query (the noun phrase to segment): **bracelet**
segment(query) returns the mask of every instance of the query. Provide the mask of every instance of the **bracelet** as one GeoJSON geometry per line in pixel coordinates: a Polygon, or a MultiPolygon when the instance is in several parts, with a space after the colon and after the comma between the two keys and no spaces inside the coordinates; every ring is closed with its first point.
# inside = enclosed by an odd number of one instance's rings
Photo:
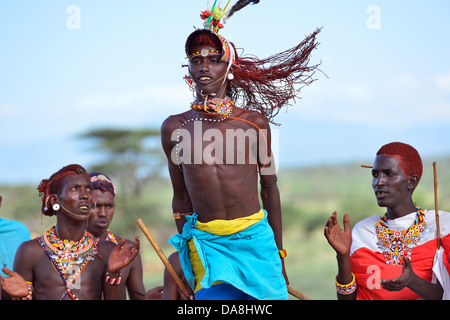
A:
{"type": "Polygon", "coordinates": [[[118,274],[120,275],[116,278],[114,278],[110,277],[109,273],[107,271],[106,275],[106,279],[105,279],[108,284],[112,285],[116,285],[116,286],[120,284],[122,278],[122,274],[118,274]]]}
{"type": "Polygon", "coordinates": [[[173,216],[175,220],[177,220],[181,218],[181,216],[187,215],[191,215],[194,213],[192,212],[176,212],[172,214],[174,215],[173,216]]]}
{"type": "Polygon", "coordinates": [[[33,300],[33,292],[34,290],[32,282],[28,281],[26,281],[26,283],[28,287],[28,294],[26,296],[22,297],[13,297],[13,300],[33,300]]]}
{"type": "Polygon", "coordinates": [[[279,253],[280,258],[283,258],[287,257],[287,251],[284,249],[282,249],[278,251],[279,253]]]}
{"type": "Polygon", "coordinates": [[[355,292],[357,287],[355,279],[355,276],[352,272],[352,280],[349,284],[343,285],[338,282],[338,277],[337,274],[335,280],[336,288],[337,292],[342,295],[349,295],[355,292]]]}

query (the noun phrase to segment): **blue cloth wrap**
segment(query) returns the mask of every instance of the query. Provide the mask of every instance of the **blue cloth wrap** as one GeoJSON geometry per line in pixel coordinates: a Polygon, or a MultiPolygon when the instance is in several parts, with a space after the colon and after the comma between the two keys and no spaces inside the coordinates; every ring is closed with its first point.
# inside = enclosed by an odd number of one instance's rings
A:
{"type": "Polygon", "coordinates": [[[182,234],[177,234],[169,239],[169,243],[178,250],[181,264],[185,277],[192,288],[195,287],[193,273],[189,255],[188,241],[192,238],[206,273],[200,283],[204,288],[210,288],[214,281],[219,281],[233,286],[258,300],[282,300],[289,299],[285,280],[282,271],[282,267],[274,237],[273,231],[267,220],[267,211],[264,218],[260,221],[242,231],[229,235],[216,235],[196,229],[198,214],[185,215],[187,221],[184,225],[182,234]]]}

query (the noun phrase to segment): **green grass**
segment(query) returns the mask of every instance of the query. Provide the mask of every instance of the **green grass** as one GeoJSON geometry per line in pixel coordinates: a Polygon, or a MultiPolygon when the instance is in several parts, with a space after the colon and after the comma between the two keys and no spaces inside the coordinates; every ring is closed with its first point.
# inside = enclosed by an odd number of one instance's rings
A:
{"type": "MultiPolygon", "coordinates": [[[[323,228],[329,216],[336,210],[341,220],[344,213],[350,213],[351,225],[373,214],[383,215],[385,211],[377,206],[371,185],[371,169],[363,169],[357,163],[342,166],[327,166],[299,169],[286,169],[279,172],[278,186],[280,190],[283,213],[283,236],[284,246],[288,253],[286,260],[286,268],[291,286],[313,299],[336,299],[334,279],[337,269],[335,254],[328,244],[323,234],[323,228]]],[[[167,179],[157,178],[150,183],[139,198],[133,199],[121,197],[120,187],[118,191],[116,214],[111,229],[114,233],[132,239],[138,234],[141,239],[141,247],[144,266],[144,282],[147,289],[163,284],[164,266],[134,221],[141,217],[167,256],[175,250],[166,242],[176,231],[172,216],[171,202],[172,190],[170,183],[167,179]]],[[[15,219],[26,224],[33,236],[38,236],[55,223],[55,219],[43,216],[41,225],[40,203],[35,186],[0,186],[0,193],[3,197],[3,205],[0,212],[2,218],[15,219]]],[[[422,180],[413,197],[417,204],[426,209],[434,209],[433,180],[433,173],[431,161],[424,161],[424,172],[422,180]]],[[[450,190],[450,158],[438,160],[438,180],[439,210],[450,211],[450,198],[446,197],[450,190]]]]}

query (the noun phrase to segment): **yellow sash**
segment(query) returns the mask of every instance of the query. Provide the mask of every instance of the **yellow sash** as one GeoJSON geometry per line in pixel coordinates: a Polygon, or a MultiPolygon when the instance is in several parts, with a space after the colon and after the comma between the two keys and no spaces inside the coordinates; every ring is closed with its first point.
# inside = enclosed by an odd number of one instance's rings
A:
{"type": "MultiPolygon", "coordinates": [[[[260,211],[247,217],[244,217],[231,220],[225,220],[219,219],[204,223],[197,221],[196,229],[217,235],[227,235],[242,231],[264,218],[265,214],[262,208],[260,211]]],[[[199,285],[205,274],[205,270],[202,264],[196,248],[191,238],[188,242],[190,250],[190,259],[195,279],[195,286],[194,292],[196,292],[203,287],[199,285]]],[[[219,281],[216,281],[212,284],[219,284],[219,281]]]]}
{"type": "Polygon", "coordinates": [[[225,220],[219,219],[204,223],[197,221],[196,229],[217,235],[228,235],[239,232],[246,229],[259,221],[264,218],[265,212],[261,209],[260,211],[247,217],[243,217],[231,220],[225,220]]]}

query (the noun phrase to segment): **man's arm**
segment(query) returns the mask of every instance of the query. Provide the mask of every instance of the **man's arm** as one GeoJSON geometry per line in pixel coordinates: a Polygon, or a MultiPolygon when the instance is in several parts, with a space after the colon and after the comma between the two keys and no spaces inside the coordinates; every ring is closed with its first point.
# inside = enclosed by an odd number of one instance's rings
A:
{"type": "MultiPolygon", "coordinates": [[[[344,229],[341,229],[337,220],[337,212],[334,212],[328,220],[324,230],[324,234],[327,240],[336,252],[336,256],[338,265],[338,270],[337,279],[340,284],[345,285],[352,283],[353,279],[353,275],[351,271],[350,254],[352,239],[350,224],[350,219],[348,214],[345,214],[343,220],[344,229]]],[[[357,295],[356,289],[354,292],[348,295],[337,294],[338,300],[355,300],[357,295]]]]}
{"type": "MultiPolygon", "coordinates": [[[[126,240],[122,239],[112,250],[109,256],[106,270],[104,288],[104,295],[106,300],[121,300],[126,298],[122,296],[118,281],[121,281],[121,269],[127,266],[135,259],[139,252],[140,246],[139,238],[136,236],[135,242],[134,246],[130,247],[129,246],[125,247],[126,240]]],[[[114,245],[113,243],[107,242],[103,242],[108,244],[114,245]]]]}
{"type": "Polygon", "coordinates": [[[131,300],[143,300],[144,298],[143,293],[145,296],[145,288],[143,283],[143,279],[142,260],[139,254],[131,264],[130,272],[129,272],[126,285],[129,296],[131,300]]]}
{"type": "Polygon", "coordinates": [[[1,277],[3,289],[6,293],[12,297],[18,298],[22,298],[28,295],[28,286],[26,281],[33,282],[33,265],[35,260],[35,256],[37,253],[41,253],[42,250],[36,240],[30,240],[21,244],[17,249],[14,262],[14,272],[3,267],[3,272],[9,276],[7,277],[1,277]]]}
{"type": "Polygon", "coordinates": [[[381,279],[381,286],[385,289],[391,291],[400,291],[406,287],[413,291],[419,295],[423,298],[429,300],[441,300],[443,295],[443,289],[440,283],[438,282],[434,284],[423,279],[416,275],[413,270],[410,259],[406,257],[403,257],[403,264],[402,273],[400,277],[389,280],[385,279],[381,279]]]}
{"type": "MultiPolygon", "coordinates": [[[[185,183],[183,173],[178,165],[172,160],[172,151],[175,148],[176,142],[172,140],[172,136],[179,128],[179,123],[173,115],[164,121],[161,127],[161,140],[162,146],[168,161],[168,168],[173,190],[172,208],[174,212],[179,212],[184,213],[193,211],[192,205],[185,183]]],[[[176,222],[177,229],[179,233],[182,233],[183,226],[186,221],[183,215],[176,222]]]]}
{"type": "MultiPolygon", "coordinates": [[[[277,183],[276,169],[271,147],[271,131],[270,126],[266,118],[259,114],[255,122],[259,128],[258,139],[258,155],[257,155],[261,189],[260,194],[263,206],[263,208],[268,212],[268,221],[274,233],[275,241],[278,249],[280,250],[284,249],[282,237],[282,216],[280,195],[277,183]]],[[[287,284],[289,284],[288,278],[285,270],[284,259],[282,257],[282,270],[287,284]]]]}

